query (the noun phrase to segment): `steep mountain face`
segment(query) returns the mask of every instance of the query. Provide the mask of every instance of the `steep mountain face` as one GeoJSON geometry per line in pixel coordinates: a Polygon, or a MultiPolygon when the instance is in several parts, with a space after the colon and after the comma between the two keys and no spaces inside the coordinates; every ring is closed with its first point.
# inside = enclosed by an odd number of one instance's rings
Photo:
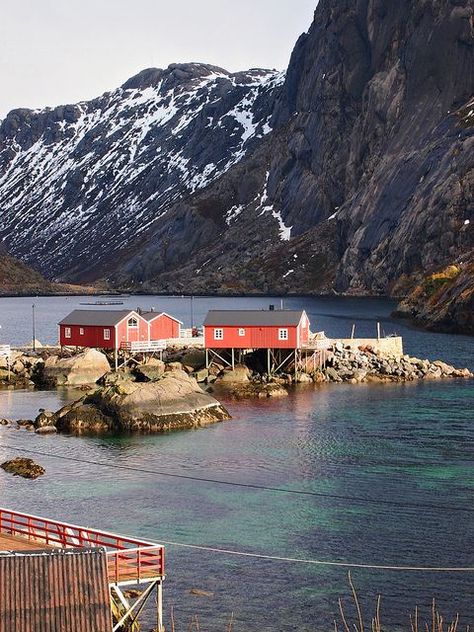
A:
{"type": "Polygon", "coordinates": [[[473,0],[320,0],[312,27],[296,44],[281,95],[277,98],[271,124],[274,130],[248,158],[202,192],[178,203],[151,231],[147,246],[124,269],[125,275],[117,277],[121,284],[128,279],[145,287],[158,283],[165,288],[213,289],[309,292],[335,290],[359,294],[392,292],[401,279],[448,264],[473,248],[474,136],[474,55],[473,0]],[[162,248],[171,227],[173,251],[162,248]]]}
{"type": "Polygon", "coordinates": [[[106,278],[111,285],[144,291],[212,292],[300,292],[403,293],[423,274],[450,265],[473,250],[474,180],[474,0],[319,0],[312,28],[297,41],[286,76],[262,70],[234,75],[203,65],[175,66],[165,71],[149,70],[92,103],[35,113],[16,110],[3,122],[0,133],[0,228],[14,253],[38,263],[48,275],[76,279],[106,278]]]}
{"type": "Polygon", "coordinates": [[[418,281],[408,296],[400,302],[396,315],[403,318],[407,318],[417,324],[432,330],[474,335],[474,252],[467,259],[463,258],[455,264],[427,275],[418,281]]]}
{"type": "Polygon", "coordinates": [[[167,70],[149,69],[132,78],[120,88],[93,101],[41,111],[15,110],[9,114],[0,127],[0,233],[11,252],[36,266],[50,277],[86,280],[103,276],[106,271],[115,269],[119,259],[127,256],[131,240],[138,237],[177,200],[206,186],[241,160],[270,129],[269,124],[277,89],[284,76],[275,72],[258,70],[232,74],[218,68],[201,64],[171,65],[167,70]]]}

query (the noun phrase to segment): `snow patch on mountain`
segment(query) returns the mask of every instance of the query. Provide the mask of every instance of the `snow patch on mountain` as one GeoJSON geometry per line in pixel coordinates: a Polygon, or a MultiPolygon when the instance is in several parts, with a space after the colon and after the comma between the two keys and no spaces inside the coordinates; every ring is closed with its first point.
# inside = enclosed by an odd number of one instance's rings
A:
{"type": "Polygon", "coordinates": [[[133,240],[182,197],[208,186],[246,156],[265,134],[269,134],[274,92],[284,79],[284,73],[258,70],[232,74],[222,70],[198,64],[174,65],[164,71],[155,71],[156,80],[146,80],[139,75],[117,89],[89,102],[36,111],[20,110],[10,113],[0,126],[0,198],[2,202],[0,221],[0,237],[5,239],[11,252],[40,268],[42,272],[55,277],[85,264],[97,266],[111,258],[111,252],[127,249],[133,240]]]}

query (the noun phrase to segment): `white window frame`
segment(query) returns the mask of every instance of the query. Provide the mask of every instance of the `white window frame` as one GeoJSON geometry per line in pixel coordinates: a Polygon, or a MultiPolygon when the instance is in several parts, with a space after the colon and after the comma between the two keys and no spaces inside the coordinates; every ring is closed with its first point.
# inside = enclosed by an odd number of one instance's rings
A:
{"type": "Polygon", "coordinates": [[[134,315],[127,320],[127,327],[131,329],[136,329],[139,327],[138,318],[137,319],[134,315]],[[135,324],[130,324],[133,323],[135,324]]]}
{"type": "Polygon", "coordinates": [[[278,340],[281,341],[288,341],[289,337],[289,333],[287,328],[279,328],[278,333],[278,340]]]}
{"type": "Polygon", "coordinates": [[[222,328],[214,328],[214,340],[223,340],[224,338],[224,329],[222,328]]]}
{"type": "Polygon", "coordinates": [[[65,338],[69,339],[73,336],[72,335],[71,327],[65,327],[65,338]]]}
{"type": "Polygon", "coordinates": [[[238,331],[238,336],[242,337],[246,335],[246,333],[245,328],[239,328],[238,331]]]}
{"type": "Polygon", "coordinates": [[[81,336],[84,335],[84,328],[82,327],[79,328],[79,333],[81,336]]]}
{"type": "Polygon", "coordinates": [[[104,328],[103,331],[103,336],[104,340],[110,341],[111,339],[111,333],[110,328],[104,328]]]}

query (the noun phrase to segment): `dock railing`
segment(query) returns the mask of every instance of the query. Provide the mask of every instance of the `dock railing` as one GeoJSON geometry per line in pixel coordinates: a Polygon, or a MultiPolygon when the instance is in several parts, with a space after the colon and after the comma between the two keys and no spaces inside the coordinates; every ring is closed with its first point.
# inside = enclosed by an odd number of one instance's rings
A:
{"type": "Polygon", "coordinates": [[[120,348],[122,350],[134,353],[148,353],[162,351],[166,349],[167,345],[166,340],[157,340],[153,341],[146,341],[124,342],[121,343],[120,348]]]}
{"type": "Polygon", "coordinates": [[[6,534],[37,543],[39,551],[42,547],[51,548],[64,548],[97,547],[104,548],[106,552],[109,584],[121,585],[150,582],[164,577],[164,547],[157,544],[103,531],[43,518],[33,515],[0,508],[0,533],[6,534]]]}

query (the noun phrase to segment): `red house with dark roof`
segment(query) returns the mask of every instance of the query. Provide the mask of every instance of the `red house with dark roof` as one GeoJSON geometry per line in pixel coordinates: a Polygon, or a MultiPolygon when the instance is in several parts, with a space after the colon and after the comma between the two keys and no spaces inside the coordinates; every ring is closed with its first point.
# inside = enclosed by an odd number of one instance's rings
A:
{"type": "Polygon", "coordinates": [[[210,310],[204,322],[204,337],[206,349],[300,349],[308,344],[310,323],[305,310],[210,310]]]}
{"type": "Polygon", "coordinates": [[[118,350],[127,343],[136,342],[148,342],[180,337],[180,321],[167,314],[151,311],[145,313],[133,310],[74,310],[59,323],[59,340],[61,346],[71,346],[118,350]]]}
{"type": "Polygon", "coordinates": [[[158,313],[160,312],[149,311],[151,312],[141,312],[141,316],[149,323],[150,340],[159,340],[175,338],[179,338],[182,322],[170,315],[164,312],[158,313]]]}

